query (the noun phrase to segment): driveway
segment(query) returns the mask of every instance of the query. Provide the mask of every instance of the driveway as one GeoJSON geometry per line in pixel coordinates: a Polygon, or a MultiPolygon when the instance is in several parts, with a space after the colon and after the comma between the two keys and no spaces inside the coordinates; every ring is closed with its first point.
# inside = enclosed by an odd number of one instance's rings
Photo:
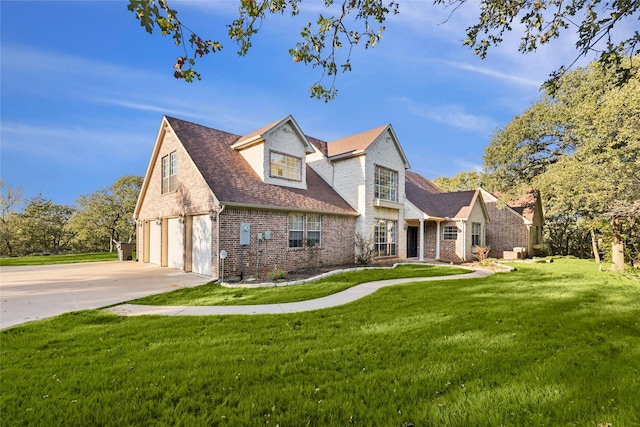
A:
{"type": "Polygon", "coordinates": [[[136,262],[117,262],[104,262],[42,266],[0,267],[0,329],[77,310],[94,309],[124,302],[133,299],[185,287],[192,287],[209,282],[210,278],[174,269],[136,262]]]}

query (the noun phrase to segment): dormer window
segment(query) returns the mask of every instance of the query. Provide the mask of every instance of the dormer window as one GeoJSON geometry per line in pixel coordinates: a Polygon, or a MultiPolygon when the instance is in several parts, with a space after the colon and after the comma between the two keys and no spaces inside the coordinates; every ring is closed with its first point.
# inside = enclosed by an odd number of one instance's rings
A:
{"type": "Polygon", "coordinates": [[[394,202],[398,202],[398,172],[376,165],[375,168],[375,191],[374,198],[394,202]]]}
{"type": "Polygon", "coordinates": [[[270,151],[270,177],[278,178],[295,181],[302,181],[301,168],[302,161],[300,158],[273,151],[270,151]]]}

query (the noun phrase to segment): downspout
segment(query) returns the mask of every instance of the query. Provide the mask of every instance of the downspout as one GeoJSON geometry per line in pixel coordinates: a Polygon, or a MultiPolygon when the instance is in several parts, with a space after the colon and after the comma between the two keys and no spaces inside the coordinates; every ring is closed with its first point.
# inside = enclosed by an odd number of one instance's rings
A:
{"type": "Polygon", "coordinates": [[[466,221],[462,221],[463,239],[463,246],[462,261],[465,262],[466,262],[466,250],[467,244],[466,246],[467,240],[467,232],[466,221]]]}
{"type": "Polygon", "coordinates": [[[219,282],[221,275],[221,261],[220,254],[221,250],[220,225],[220,215],[224,210],[226,206],[221,204],[220,207],[216,209],[217,234],[217,255],[216,253],[217,261],[217,279],[219,282]]]}
{"type": "Polygon", "coordinates": [[[437,221],[436,224],[437,224],[436,243],[436,252],[435,256],[436,260],[440,260],[440,253],[441,225],[441,221],[437,221]]]}
{"type": "Polygon", "coordinates": [[[419,242],[420,240],[419,260],[420,261],[424,261],[424,219],[420,217],[419,221],[420,227],[419,242]]]}

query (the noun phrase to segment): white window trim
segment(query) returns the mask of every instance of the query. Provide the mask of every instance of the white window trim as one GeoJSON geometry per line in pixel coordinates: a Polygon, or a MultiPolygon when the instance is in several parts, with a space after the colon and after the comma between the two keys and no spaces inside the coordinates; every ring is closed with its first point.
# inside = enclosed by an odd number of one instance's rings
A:
{"type": "Polygon", "coordinates": [[[398,202],[398,172],[392,169],[376,164],[374,167],[374,198],[377,199],[393,202],[398,202]],[[381,185],[379,179],[379,172],[388,172],[390,180],[391,181],[389,186],[381,185]],[[380,190],[388,190],[389,197],[381,197],[384,193],[380,190]]]}
{"type": "Polygon", "coordinates": [[[171,193],[177,191],[177,153],[178,152],[174,151],[161,158],[161,194],[166,194],[171,193]]]}
{"type": "Polygon", "coordinates": [[[298,182],[302,182],[302,165],[303,163],[301,158],[277,151],[271,150],[269,153],[269,177],[279,179],[298,182]],[[282,156],[284,161],[284,166],[273,162],[273,155],[282,156]],[[283,170],[283,175],[278,175],[273,173],[273,167],[281,167],[283,170]],[[287,159],[292,159],[297,161],[297,167],[289,166],[287,164],[287,159]],[[287,176],[287,171],[293,171],[297,173],[295,178],[291,176],[287,176]]]}
{"type": "Polygon", "coordinates": [[[481,223],[473,222],[472,224],[471,239],[472,247],[481,246],[483,245],[482,232],[482,225],[481,223]],[[478,241],[475,245],[473,241],[475,236],[477,236],[477,241],[478,241]],[[476,228],[477,225],[477,234],[475,229],[476,228]]]}
{"type": "Polygon", "coordinates": [[[304,214],[290,213],[288,216],[288,249],[298,249],[303,247],[304,235],[304,228],[305,218],[304,214]],[[302,218],[302,228],[300,229],[296,228],[292,228],[292,220],[293,216],[302,218]],[[296,233],[302,233],[300,239],[292,239],[291,232],[296,233]],[[296,241],[300,240],[300,245],[292,246],[292,241],[296,241]]]}
{"type": "Polygon", "coordinates": [[[310,232],[318,233],[318,242],[312,246],[319,249],[322,245],[322,225],[323,219],[322,215],[310,214],[290,213],[288,218],[288,249],[300,249],[305,248],[305,241],[308,242],[310,232]],[[291,220],[293,216],[302,216],[302,229],[291,229],[291,220]],[[300,246],[291,246],[292,241],[291,236],[291,232],[302,233],[302,237],[300,246]],[[310,229],[309,224],[309,217],[318,217],[318,229],[310,229]]]}
{"type": "Polygon", "coordinates": [[[375,240],[374,243],[375,255],[377,258],[392,257],[398,257],[398,221],[386,219],[376,218],[374,227],[374,236],[375,240]],[[384,223],[384,233],[379,233],[378,228],[381,223],[384,223]],[[381,245],[386,247],[384,251],[380,251],[381,245]],[[379,238],[382,234],[384,236],[384,240],[379,238]],[[390,230],[390,225],[392,226],[390,230]],[[393,251],[390,249],[393,248],[393,251]]]}
{"type": "Polygon", "coordinates": [[[458,239],[459,231],[458,227],[454,225],[444,225],[443,228],[443,234],[442,239],[446,241],[455,241],[458,239]],[[455,240],[449,237],[453,234],[452,230],[455,230],[455,240]],[[451,231],[447,231],[448,228],[451,231]]]}

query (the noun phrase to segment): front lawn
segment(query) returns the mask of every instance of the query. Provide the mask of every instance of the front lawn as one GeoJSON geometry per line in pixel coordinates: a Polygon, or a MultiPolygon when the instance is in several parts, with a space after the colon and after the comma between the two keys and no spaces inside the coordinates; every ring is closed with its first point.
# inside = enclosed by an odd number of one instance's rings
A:
{"type": "Polygon", "coordinates": [[[2,425],[120,425],[337,426],[621,426],[640,426],[640,285],[637,276],[618,276],[598,271],[596,263],[577,260],[557,260],[552,264],[517,264],[518,271],[479,279],[429,282],[388,287],[351,304],[313,312],[277,315],[173,317],[156,316],[124,318],[98,311],[83,311],[0,331],[2,388],[0,398],[2,425]]]}
{"type": "Polygon", "coordinates": [[[240,305],[273,304],[302,301],[313,299],[336,293],[361,283],[396,278],[427,277],[441,276],[470,273],[470,270],[457,267],[421,265],[417,264],[405,264],[390,268],[371,268],[355,272],[340,273],[306,284],[281,287],[243,288],[229,288],[213,283],[191,288],[183,288],[171,292],[154,295],[132,301],[131,304],[156,305],[207,306],[212,305],[240,305]]]}
{"type": "MultiPolygon", "coordinates": [[[[111,261],[118,261],[118,253],[116,252],[111,253],[107,252],[100,252],[96,253],[75,254],[61,255],[34,256],[20,257],[0,258],[0,266],[16,266],[39,265],[67,264],[76,263],[111,261]]],[[[135,254],[133,256],[135,260],[135,254]]]]}

